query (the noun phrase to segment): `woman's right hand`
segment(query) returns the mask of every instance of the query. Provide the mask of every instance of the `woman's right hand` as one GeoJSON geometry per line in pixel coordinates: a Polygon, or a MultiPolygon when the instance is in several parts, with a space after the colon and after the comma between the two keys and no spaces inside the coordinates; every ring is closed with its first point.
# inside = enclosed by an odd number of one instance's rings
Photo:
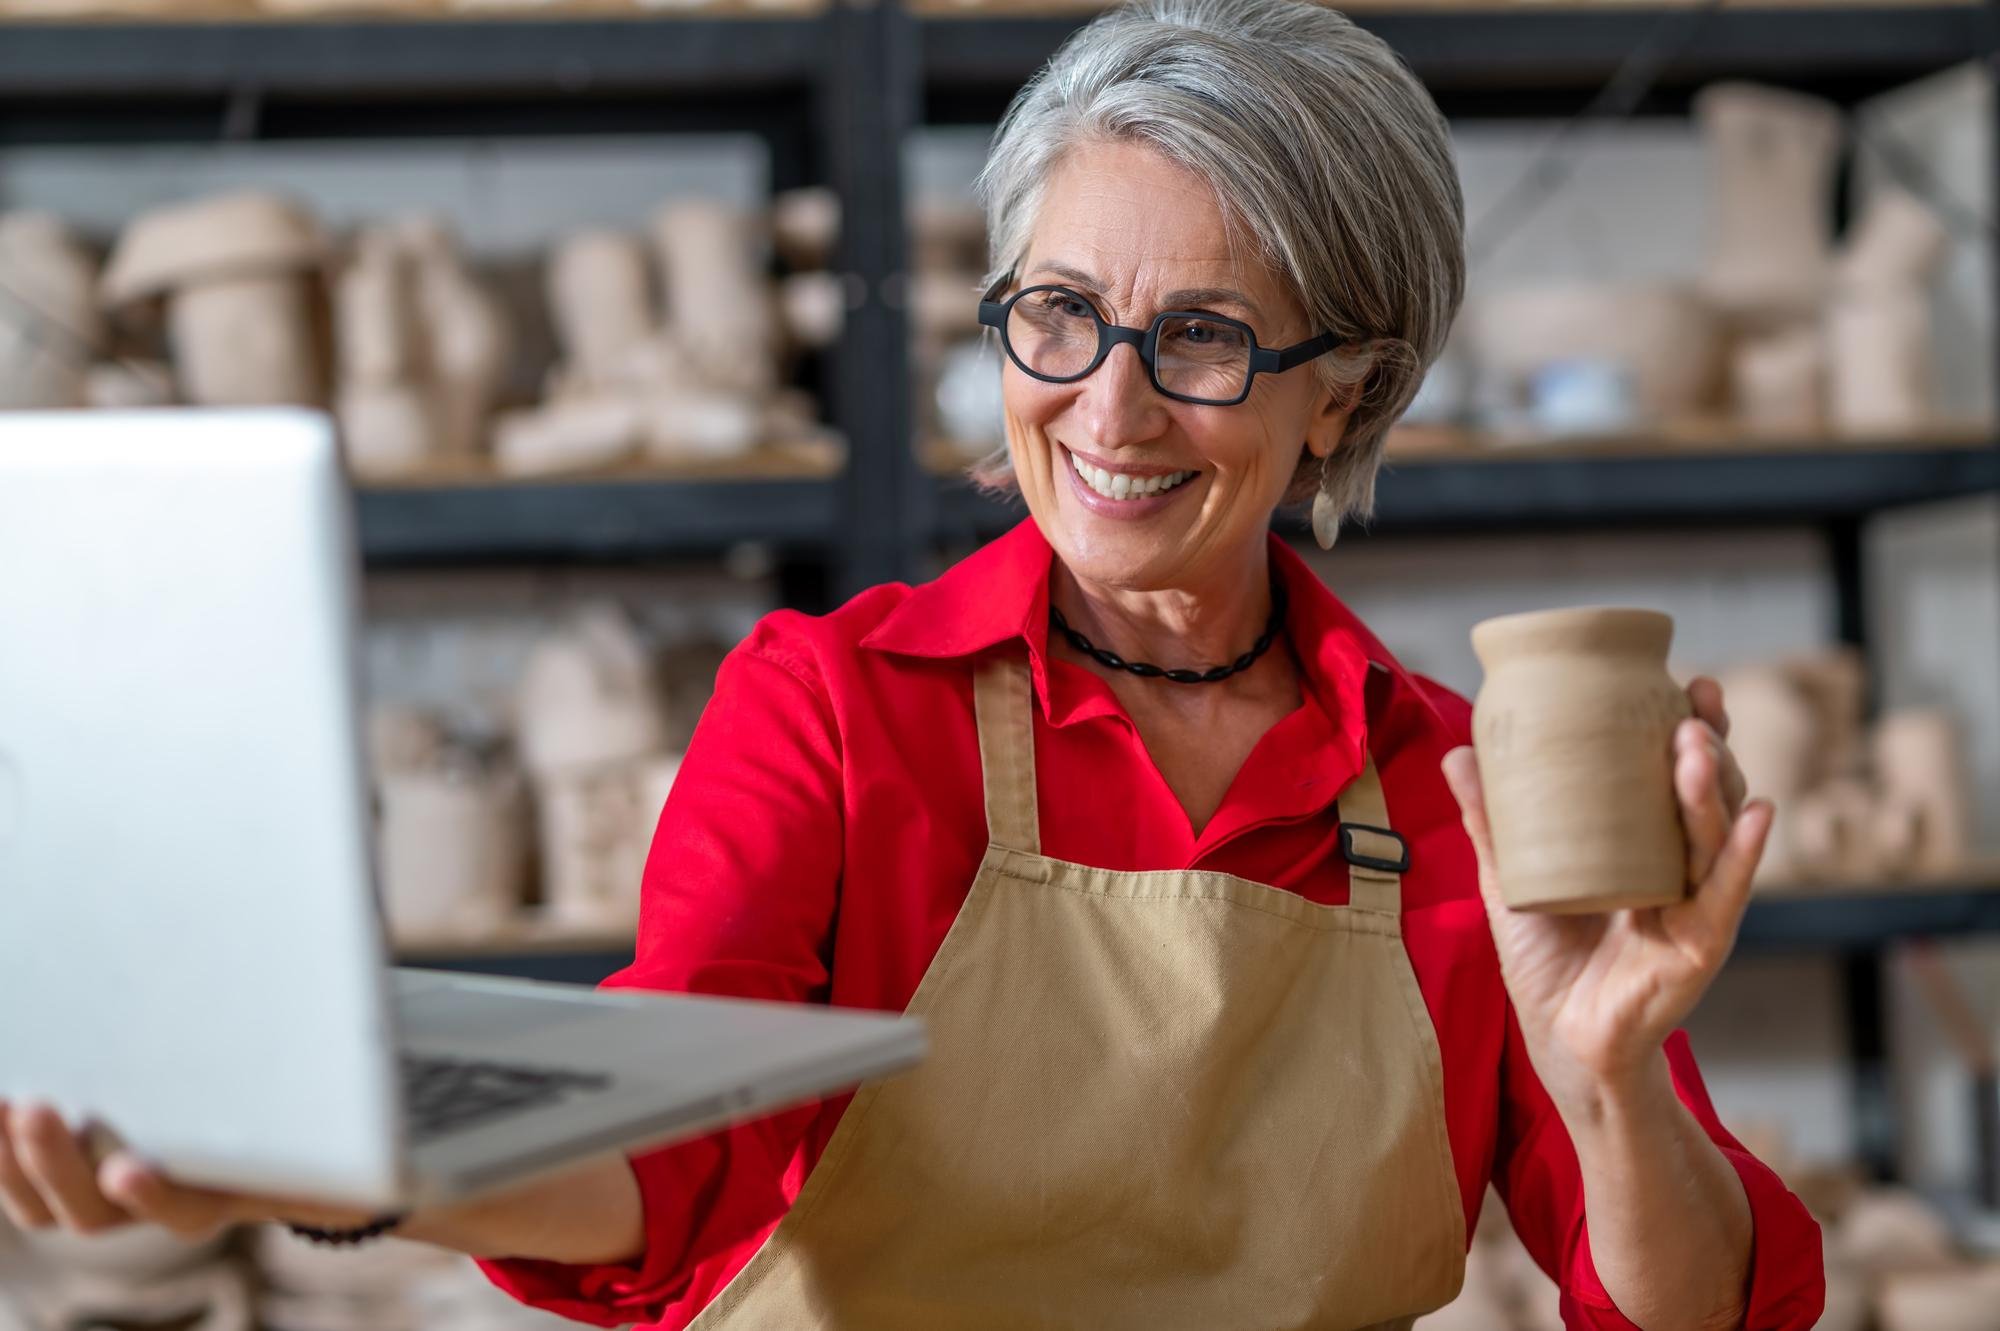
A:
{"type": "Polygon", "coordinates": [[[0,1102],[0,1209],[11,1223],[22,1230],[62,1229],[89,1236],[140,1222],[156,1224],[189,1240],[201,1240],[231,1225],[269,1221],[306,1224],[327,1228],[349,1228],[367,1224],[374,1217],[350,1210],[193,1188],[175,1183],[130,1152],[118,1149],[97,1163],[85,1136],[69,1127],[54,1109],[44,1104],[0,1102]]]}

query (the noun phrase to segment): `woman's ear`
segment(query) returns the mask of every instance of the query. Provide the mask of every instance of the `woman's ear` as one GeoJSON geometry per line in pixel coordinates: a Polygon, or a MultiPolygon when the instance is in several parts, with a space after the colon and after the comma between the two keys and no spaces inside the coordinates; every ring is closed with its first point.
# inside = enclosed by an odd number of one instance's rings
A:
{"type": "Polygon", "coordinates": [[[1306,450],[1314,457],[1324,460],[1336,450],[1344,437],[1353,412],[1361,397],[1363,385],[1358,382],[1343,391],[1332,388],[1322,388],[1317,396],[1313,415],[1307,424],[1304,442],[1306,450]]]}

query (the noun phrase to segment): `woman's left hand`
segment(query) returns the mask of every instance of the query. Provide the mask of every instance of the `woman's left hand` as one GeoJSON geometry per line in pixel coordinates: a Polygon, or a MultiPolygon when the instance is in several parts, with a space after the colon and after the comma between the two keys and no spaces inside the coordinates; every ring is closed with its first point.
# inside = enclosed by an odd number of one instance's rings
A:
{"type": "Polygon", "coordinates": [[[1774,812],[1767,799],[1745,803],[1742,771],[1724,742],[1729,726],[1720,684],[1703,676],[1688,686],[1695,716],[1681,722],[1674,735],[1674,784],[1687,843],[1690,896],[1668,907],[1577,916],[1513,911],[1501,900],[1476,756],[1469,746],[1452,750],[1442,763],[1477,856],[1479,884],[1503,973],[1533,1064],[1560,1109],[1586,1109],[1607,1092],[1641,1084],[1658,1068],[1658,1053],[1666,1037],[1688,1016],[1731,952],[1774,812]]]}

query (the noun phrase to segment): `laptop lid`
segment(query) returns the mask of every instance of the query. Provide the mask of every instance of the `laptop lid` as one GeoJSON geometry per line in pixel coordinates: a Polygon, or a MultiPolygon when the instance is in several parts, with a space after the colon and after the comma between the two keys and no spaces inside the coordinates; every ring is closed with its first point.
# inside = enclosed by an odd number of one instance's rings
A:
{"type": "Polygon", "coordinates": [[[351,514],[328,419],[302,410],[0,413],[0,1014],[0,1097],[48,1099],[75,1118],[90,1115],[186,1180],[376,1204],[397,1193],[399,1121],[383,940],[369,883],[368,804],[354,696],[351,514]]]}

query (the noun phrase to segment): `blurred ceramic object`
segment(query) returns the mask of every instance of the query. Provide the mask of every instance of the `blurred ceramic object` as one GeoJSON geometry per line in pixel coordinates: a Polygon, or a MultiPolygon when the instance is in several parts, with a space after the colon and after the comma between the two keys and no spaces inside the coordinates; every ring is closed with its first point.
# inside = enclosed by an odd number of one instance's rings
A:
{"type": "Polygon", "coordinates": [[[76,408],[86,405],[89,368],[104,333],[95,298],[96,264],[58,219],[39,212],[0,213],[0,410],[76,408]]]}
{"type": "Polygon", "coordinates": [[[1876,191],[1837,262],[1836,284],[1848,290],[1928,284],[1945,258],[1951,236],[1930,207],[1900,187],[1876,191]]]}
{"type": "Polygon", "coordinates": [[[657,213],[649,229],[664,281],[666,322],[694,362],[703,380],[714,388],[758,395],[769,393],[776,383],[777,315],[759,244],[761,229],[738,210],[706,199],[672,202],[657,213]]]}
{"type": "Polygon", "coordinates": [[[617,381],[620,363],[630,349],[649,338],[655,328],[646,248],[640,238],[622,233],[593,230],[571,235],[554,250],[547,269],[547,295],[557,337],[571,368],[587,385],[603,385],[617,381]]]}
{"type": "Polygon", "coordinates": [[[1827,286],[1831,247],[1830,218],[1834,176],[1842,135],[1842,115],[1833,104],[1787,91],[1739,83],[1717,83],[1705,88],[1695,99],[1695,115],[1708,143],[1713,176],[1714,231],[1701,289],[1717,307],[1755,326],[1795,321],[1817,311],[1827,286]]]}
{"type": "Polygon", "coordinates": [[[443,769],[391,771],[380,777],[379,857],[384,911],[393,935],[403,938],[426,935],[477,935],[500,926],[514,916],[525,902],[528,849],[524,833],[526,806],[520,777],[511,770],[448,766],[443,769]]]}
{"type": "Polygon", "coordinates": [[[1837,777],[1855,775],[1863,769],[1866,757],[1863,747],[1867,678],[1865,662],[1858,648],[1842,646],[1785,659],[1779,664],[1813,707],[1818,738],[1815,766],[1808,784],[1817,785],[1837,777]]]}
{"type": "Polygon", "coordinates": [[[356,241],[352,257],[335,282],[334,297],[337,361],[343,381],[378,385],[414,380],[422,376],[413,265],[391,234],[380,228],[364,231],[356,241]]]}
{"type": "Polygon", "coordinates": [[[1823,431],[1826,425],[1827,351],[1820,327],[1809,324],[1746,339],[1736,344],[1731,357],[1731,395],[1737,419],[1760,430],[1791,432],[1807,437],[1823,431]]]}
{"type": "Polygon", "coordinates": [[[88,373],[86,390],[87,406],[98,409],[141,409],[171,405],[174,400],[173,376],[170,367],[160,362],[147,360],[123,360],[94,365],[88,373]]]}
{"type": "Polygon", "coordinates": [[[822,271],[796,273],[785,278],[780,287],[780,301],[788,338],[796,346],[822,348],[837,342],[844,324],[847,305],[847,287],[839,275],[822,271]]]}
{"type": "Polygon", "coordinates": [[[554,402],[533,410],[502,413],[495,421],[493,443],[496,467],[505,475],[532,476],[602,468],[631,458],[639,449],[644,423],[644,404],[626,395],[554,402]]]}
{"type": "Polygon", "coordinates": [[[1471,349],[1488,381],[1483,393],[1525,401],[1527,385],[1538,370],[1563,362],[1590,361],[1621,366],[1631,377],[1637,410],[1650,420],[1670,419],[1709,410],[1717,399],[1722,381],[1724,338],[1720,321],[1693,290],[1671,284],[1570,284],[1525,287],[1499,293],[1478,304],[1471,323],[1471,349]]]}
{"type": "Polygon", "coordinates": [[[614,606],[593,603],[577,612],[562,628],[543,638],[529,655],[516,700],[519,742],[525,765],[538,782],[550,776],[630,762],[660,752],[666,729],[665,709],[644,647],[625,615],[614,606]]]}
{"type": "Polygon", "coordinates": [[[712,393],[660,395],[650,402],[643,429],[643,448],[648,455],[662,460],[740,457],[752,451],[761,441],[764,413],[760,402],[739,394],[712,393]]]}
{"type": "Polygon", "coordinates": [[[953,198],[921,198],[911,209],[912,258],[914,270],[919,272],[986,271],[988,264],[984,215],[976,205],[953,198]]]}
{"type": "Polygon", "coordinates": [[[1847,881],[1872,875],[1881,867],[1876,819],[1880,803],[1868,785],[1854,778],[1838,778],[1815,787],[1796,800],[1792,844],[1798,869],[1807,876],[1847,881]]]}
{"type": "Polygon", "coordinates": [[[1777,813],[1757,874],[1759,881],[1789,879],[1798,873],[1794,803],[1806,793],[1815,774],[1815,747],[1819,737],[1813,705],[1786,671],[1777,666],[1750,666],[1718,675],[1731,724],[1729,743],[1742,770],[1749,795],[1773,800],[1777,813]]]}
{"type": "Polygon", "coordinates": [[[1962,1261],[1948,1225],[1934,1208],[1906,1189],[1875,1188],[1856,1196],[1827,1240],[1827,1266],[1842,1268],[1860,1276],[1874,1276],[1903,1271],[1937,1272],[1955,1269],[1962,1261]]]}
{"type": "Polygon", "coordinates": [[[84,1273],[114,1282],[136,1285],[157,1281],[203,1264],[217,1253],[226,1241],[221,1235],[201,1242],[189,1242],[156,1225],[132,1225],[93,1236],[81,1236],[58,1230],[24,1232],[18,1239],[38,1267],[52,1271],[84,1273]]]}
{"type": "Polygon", "coordinates": [[[629,928],[636,922],[645,863],[658,817],[679,766],[678,757],[664,756],[544,777],[538,785],[540,843],[543,851],[543,902],[547,916],[562,923],[584,927],[629,928]]]}
{"type": "Polygon", "coordinates": [[[1877,1313],[1881,1331],[2000,1331],[2000,1265],[1987,1265],[1956,1270],[1891,1274],[1883,1282],[1877,1298],[1877,1313]]]}
{"type": "Polygon", "coordinates": [[[105,1327],[172,1325],[185,1331],[256,1331],[250,1280],[245,1272],[232,1264],[214,1263],[188,1272],[137,1283],[88,1274],[74,1274],[29,1291],[30,1302],[46,1325],[90,1331],[105,1327]]]}
{"type": "Polygon", "coordinates": [[[1899,435],[1920,432],[1933,419],[1935,392],[1931,367],[1931,313],[1929,292],[1918,286],[1838,292],[1828,310],[1827,337],[1831,361],[1831,416],[1836,429],[1850,433],[1899,435]]]}
{"type": "Polygon", "coordinates": [[[443,726],[435,716],[420,708],[388,704],[377,704],[369,709],[366,724],[366,738],[371,772],[378,778],[385,774],[423,770],[437,766],[443,760],[446,738],[443,726]]]}
{"type": "Polygon", "coordinates": [[[365,478],[395,477],[420,472],[433,455],[437,440],[437,402],[423,386],[405,383],[371,384],[343,385],[335,399],[344,455],[356,474],[365,478]]]}
{"type": "Polygon", "coordinates": [[[935,397],[939,423],[948,440],[961,451],[976,457],[1005,443],[1001,352],[986,339],[971,339],[957,344],[945,353],[937,378],[935,397]]]}
{"type": "Polygon", "coordinates": [[[1486,674],[1475,703],[1473,733],[1492,831],[1500,890],[1511,908],[1581,914],[1671,904],[1687,894],[1685,844],[1672,785],[1671,734],[1690,711],[1689,699],[1665,668],[1674,622],[1656,611],[1615,608],[1580,608],[1511,615],[1480,622],[1472,631],[1472,643],[1486,674]]]}
{"type": "Polygon", "coordinates": [[[778,256],[792,272],[802,273],[826,267],[831,261],[839,239],[841,212],[839,194],[829,187],[811,186],[782,191],[774,197],[772,205],[772,236],[778,256]]]}
{"type": "Polygon", "coordinates": [[[1944,709],[1903,709],[1887,714],[1876,725],[1872,739],[1875,776],[1886,797],[1911,813],[1915,821],[1911,859],[1893,866],[1920,874],[1943,875],[1963,868],[1972,842],[1970,782],[1958,718],[1944,709]]]}
{"type": "Polygon", "coordinates": [[[1872,1324],[1872,1301],[1867,1283],[1849,1272],[1830,1266],[1825,1270],[1826,1288],[1823,1312],[1813,1331],[1869,1331],[1872,1324]]]}
{"type": "Polygon", "coordinates": [[[101,283],[102,300],[115,308],[159,296],[167,297],[169,333],[183,396],[196,405],[320,404],[325,396],[316,315],[314,275],[325,254],[325,245],[313,220],[285,201],[265,194],[242,193],[156,210],[134,220],[119,239],[101,283]]]}
{"type": "Polygon", "coordinates": [[[416,304],[436,406],[436,453],[448,459],[466,458],[481,452],[488,420],[497,401],[513,349],[513,331],[498,300],[467,268],[452,232],[435,218],[414,217],[397,224],[396,235],[414,267],[416,304]]]}

